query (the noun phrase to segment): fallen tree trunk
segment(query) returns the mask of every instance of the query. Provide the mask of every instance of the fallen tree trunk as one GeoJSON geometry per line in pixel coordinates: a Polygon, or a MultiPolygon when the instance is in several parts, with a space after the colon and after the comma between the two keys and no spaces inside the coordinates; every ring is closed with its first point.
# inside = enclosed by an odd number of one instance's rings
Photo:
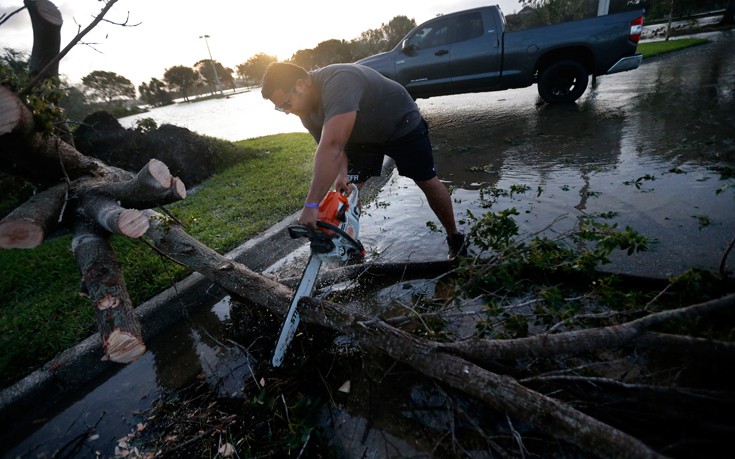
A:
{"type": "MultiPolygon", "coordinates": [[[[386,278],[395,279],[413,278],[417,276],[433,278],[448,274],[459,265],[456,260],[443,260],[439,261],[414,262],[410,263],[391,262],[387,263],[371,263],[352,265],[325,270],[320,273],[317,281],[316,288],[334,284],[343,280],[374,279],[386,278]]],[[[276,279],[281,283],[292,288],[298,285],[302,276],[276,279]]]]}
{"type": "MultiPolygon", "coordinates": [[[[484,401],[497,410],[530,422],[550,435],[561,438],[599,457],[660,457],[657,453],[635,438],[597,420],[567,405],[526,388],[510,377],[497,375],[458,356],[443,352],[438,344],[409,334],[393,327],[378,319],[365,317],[347,306],[306,298],[300,302],[300,314],[303,321],[327,327],[355,337],[362,345],[381,351],[393,358],[472,396],[484,401]]],[[[242,298],[252,305],[266,308],[282,316],[287,310],[292,292],[280,283],[256,274],[243,265],[225,258],[198,242],[175,225],[151,218],[152,225],[147,233],[156,247],[176,261],[196,270],[234,295],[242,298]]]]}

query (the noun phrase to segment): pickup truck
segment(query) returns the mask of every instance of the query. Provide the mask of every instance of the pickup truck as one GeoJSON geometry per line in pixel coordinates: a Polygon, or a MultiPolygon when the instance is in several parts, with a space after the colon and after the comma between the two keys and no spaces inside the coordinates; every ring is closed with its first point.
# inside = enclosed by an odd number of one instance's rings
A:
{"type": "Polygon", "coordinates": [[[498,6],[485,6],[440,16],[423,23],[411,31],[393,50],[361,59],[357,63],[373,68],[385,76],[402,84],[415,99],[444,95],[502,90],[526,87],[536,83],[539,95],[548,103],[566,103],[576,101],[586,90],[590,75],[596,76],[632,70],[640,65],[642,57],[636,50],[643,26],[643,9],[515,31],[507,31],[505,17],[498,6]]]}

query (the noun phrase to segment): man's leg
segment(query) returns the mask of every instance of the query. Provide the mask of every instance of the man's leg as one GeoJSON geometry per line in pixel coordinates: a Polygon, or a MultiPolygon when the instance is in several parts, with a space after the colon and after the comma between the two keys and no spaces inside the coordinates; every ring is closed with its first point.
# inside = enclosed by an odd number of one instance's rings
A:
{"type": "Polygon", "coordinates": [[[446,232],[448,237],[452,237],[458,233],[453,212],[453,208],[450,194],[444,184],[442,184],[436,175],[432,178],[425,181],[415,181],[426,197],[431,208],[443,226],[446,232]]]}

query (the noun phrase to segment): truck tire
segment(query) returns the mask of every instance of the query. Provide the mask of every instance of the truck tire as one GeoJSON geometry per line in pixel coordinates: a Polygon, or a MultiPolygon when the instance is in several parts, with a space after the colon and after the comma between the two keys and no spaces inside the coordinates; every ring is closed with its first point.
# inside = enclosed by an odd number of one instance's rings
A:
{"type": "Polygon", "coordinates": [[[540,73],[537,86],[538,92],[542,99],[551,104],[566,103],[574,102],[583,94],[587,87],[589,78],[586,68],[579,62],[575,60],[564,60],[555,63],[546,68],[540,73]]]}

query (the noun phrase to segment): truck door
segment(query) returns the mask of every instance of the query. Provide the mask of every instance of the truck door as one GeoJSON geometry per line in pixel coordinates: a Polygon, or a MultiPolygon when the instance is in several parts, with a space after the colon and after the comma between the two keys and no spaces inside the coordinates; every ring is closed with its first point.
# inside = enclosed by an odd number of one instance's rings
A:
{"type": "Polygon", "coordinates": [[[452,87],[466,92],[473,89],[487,89],[498,85],[501,67],[500,54],[499,32],[494,21],[489,17],[483,17],[481,11],[473,11],[456,17],[454,38],[450,51],[450,70],[452,81],[452,87]]]}
{"type": "Polygon", "coordinates": [[[422,92],[441,92],[443,88],[448,88],[451,83],[450,68],[450,48],[456,28],[451,26],[451,18],[438,18],[424,24],[404,40],[401,53],[396,58],[396,80],[409,90],[414,97],[421,97],[422,92]]]}

